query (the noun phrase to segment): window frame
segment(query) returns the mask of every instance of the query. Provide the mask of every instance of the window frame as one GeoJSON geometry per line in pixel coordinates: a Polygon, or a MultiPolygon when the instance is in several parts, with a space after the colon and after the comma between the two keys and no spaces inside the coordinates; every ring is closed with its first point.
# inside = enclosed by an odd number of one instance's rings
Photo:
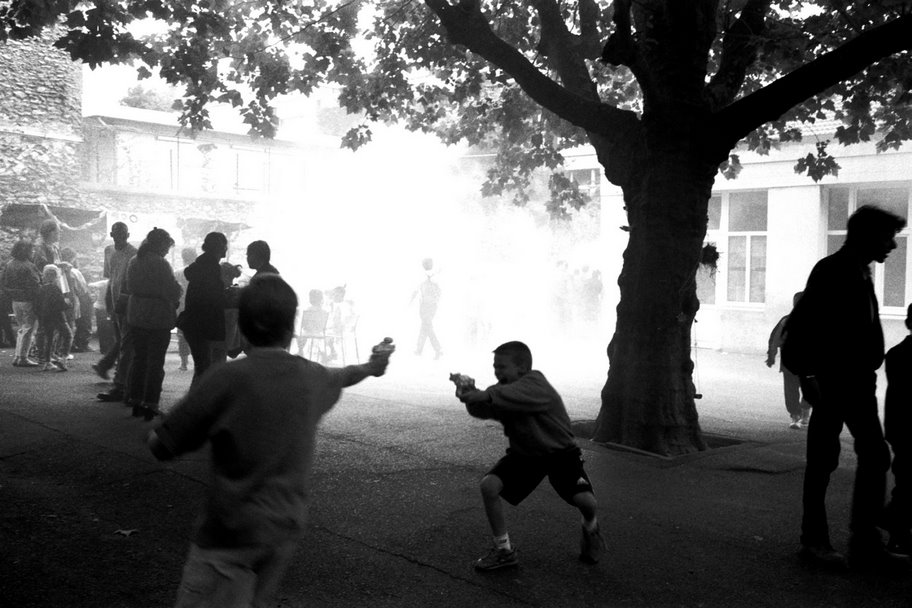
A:
{"type": "MultiPolygon", "coordinates": [[[[872,263],[871,267],[875,293],[881,314],[887,316],[905,318],[908,305],[912,302],[912,254],[910,244],[912,233],[909,224],[909,219],[912,215],[912,181],[901,181],[897,182],[870,182],[828,185],[823,188],[821,194],[827,248],[825,254],[829,255],[834,252],[829,249],[830,236],[841,236],[844,242],[847,231],[844,227],[840,229],[831,229],[829,224],[830,214],[830,199],[832,192],[843,189],[848,191],[847,210],[847,219],[858,207],[858,192],[866,190],[903,188],[907,190],[906,225],[897,235],[897,239],[904,238],[906,243],[904,302],[902,306],[890,306],[885,303],[885,277],[886,263],[872,263]]],[[[895,255],[895,251],[889,255],[895,255]]]]}
{"type": "Polygon", "coordinates": [[[704,245],[714,243],[720,254],[715,275],[714,303],[701,302],[701,306],[732,309],[761,310],[765,308],[769,296],[768,271],[769,249],[769,189],[750,189],[713,192],[711,197],[720,199],[719,220],[718,228],[707,227],[704,245]],[[766,195],[767,213],[765,230],[733,230],[729,229],[730,217],[731,194],[762,193],[766,195]],[[730,266],[729,245],[731,237],[745,237],[745,277],[743,291],[744,300],[731,300],[729,294],[730,266]],[[758,302],[750,302],[751,280],[751,253],[756,237],[763,237],[766,242],[764,258],[763,299],[758,302]]]}

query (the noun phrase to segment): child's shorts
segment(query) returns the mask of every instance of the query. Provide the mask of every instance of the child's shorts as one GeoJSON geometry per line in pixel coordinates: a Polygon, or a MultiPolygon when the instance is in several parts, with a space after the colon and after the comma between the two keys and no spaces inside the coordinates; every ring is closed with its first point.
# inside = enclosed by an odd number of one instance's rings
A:
{"type": "Polygon", "coordinates": [[[487,474],[497,476],[503,483],[501,497],[512,505],[519,505],[539,484],[546,475],[552,486],[561,498],[573,505],[573,497],[582,492],[593,492],[592,486],[583,466],[582,452],[577,446],[545,457],[532,457],[519,455],[509,449],[487,474]]]}

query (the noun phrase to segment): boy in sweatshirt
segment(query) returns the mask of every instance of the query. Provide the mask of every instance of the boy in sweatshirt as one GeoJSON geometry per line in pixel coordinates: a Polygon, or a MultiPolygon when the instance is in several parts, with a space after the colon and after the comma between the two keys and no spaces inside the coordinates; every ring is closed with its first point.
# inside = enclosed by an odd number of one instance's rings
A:
{"type": "Polygon", "coordinates": [[[560,497],[580,511],[582,518],[582,526],[579,558],[586,563],[597,563],[604,548],[597,518],[597,502],[583,464],[582,454],[571,431],[570,420],[560,396],[540,371],[533,370],[531,350],[524,343],[515,341],[502,344],[494,350],[493,367],[497,383],[482,391],[472,386],[457,386],[456,397],[465,404],[469,414],[476,418],[498,420],[502,425],[510,443],[506,453],[482,479],[480,486],[487,518],[493,534],[494,545],[488,554],[476,561],[475,568],[481,572],[518,565],[517,554],[509,538],[501,498],[515,507],[527,497],[546,476],[560,497]]]}

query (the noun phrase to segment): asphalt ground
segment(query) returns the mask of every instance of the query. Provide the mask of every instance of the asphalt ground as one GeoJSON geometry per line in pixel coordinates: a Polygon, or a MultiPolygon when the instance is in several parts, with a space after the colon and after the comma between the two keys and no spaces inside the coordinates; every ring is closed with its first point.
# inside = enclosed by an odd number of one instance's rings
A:
{"type": "MultiPolygon", "coordinates": [[[[477,483],[503,451],[506,441],[498,424],[471,419],[453,396],[447,373],[459,371],[475,376],[481,385],[493,380],[488,355],[455,354],[438,361],[396,353],[387,375],[350,388],[321,424],[313,482],[313,499],[307,533],[280,589],[277,606],[375,607],[578,606],[912,606],[912,577],[908,573],[866,572],[831,573],[808,567],[797,556],[805,432],[788,429],[778,373],[763,366],[763,355],[735,355],[703,350],[696,352],[700,423],[715,449],[677,458],[661,458],[579,441],[600,502],[600,521],[609,550],[597,566],[578,562],[579,516],[544,483],[527,501],[507,511],[511,537],[519,552],[519,567],[485,574],[474,572],[472,562],[486,552],[490,542],[477,483]]],[[[171,605],[207,478],[206,450],[168,464],[158,463],[145,449],[144,438],[151,424],[132,417],[124,405],[96,402],[94,395],[108,386],[90,372],[98,354],[79,354],[66,374],[11,367],[11,350],[0,351],[0,607],[138,607],[171,605]]],[[[561,353],[541,357],[539,366],[559,390],[580,429],[597,414],[604,367],[601,347],[577,347],[586,363],[569,365],[561,353]]],[[[849,438],[844,435],[843,463],[830,484],[829,507],[834,544],[844,551],[854,462],[849,438]]],[[[169,354],[162,404],[171,405],[189,386],[190,373],[177,371],[177,355],[169,354]]]]}

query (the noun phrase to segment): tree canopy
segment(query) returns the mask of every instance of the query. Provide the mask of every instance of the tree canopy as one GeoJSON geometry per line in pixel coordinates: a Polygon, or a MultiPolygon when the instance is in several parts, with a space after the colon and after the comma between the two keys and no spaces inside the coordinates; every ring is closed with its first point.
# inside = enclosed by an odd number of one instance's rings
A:
{"type": "MultiPolygon", "coordinates": [[[[57,45],[90,65],[138,61],[141,77],[156,72],[169,83],[183,87],[183,121],[195,129],[209,127],[207,107],[216,100],[236,105],[253,131],[269,136],[278,125],[271,101],[288,92],[308,93],[323,85],[338,87],[340,104],[365,120],[345,135],[343,143],[354,150],[370,140],[372,121],[398,122],[410,129],[433,133],[448,143],[465,142],[499,150],[484,190],[487,194],[511,192],[518,203],[524,202],[529,178],[536,168],[559,169],[562,149],[632,130],[643,111],[686,100],[665,98],[663,81],[683,77],[657,68],[656,54],[698,50],[689,68],[704,75],[691,100],[718,114],[717,135],[763,153],[779,142],[801,139],[799,123],[833,119],[841,123],[834,136],[842,144],[868,140],[880,130],[879,149],[895,147],[912,136],[908,52],[912,4],[907,0],[854,1],[844,0],[707,0],[683,3],[655,0],[578,1],[533,0],[528,2],[417,0],[316,0],[306,3],[283,0],[130,0],[86,2],[13,0],[0,9],[0,37],[23,38],[64,22],[57,45]],[[658,22],[680,47],[660,49],[646,38],[658,22]],[[147,36],[136,35],[138,21],[158,24],[147,36]],[[844,61],[847,41],[866,50],[844,61]]],[[[817,154],[800,160],[798,168],[816,179],[839,168],[823,140],[817,154]]],[[[553,199],[551,211],[558,216],[585,199],[567,195],[553,199]]],[[[737,154],[720,160],[727,175],[737,174],[737,154]]],[[[553,183],[555,193],[567,190],[559,174],[553,183]]]]}

